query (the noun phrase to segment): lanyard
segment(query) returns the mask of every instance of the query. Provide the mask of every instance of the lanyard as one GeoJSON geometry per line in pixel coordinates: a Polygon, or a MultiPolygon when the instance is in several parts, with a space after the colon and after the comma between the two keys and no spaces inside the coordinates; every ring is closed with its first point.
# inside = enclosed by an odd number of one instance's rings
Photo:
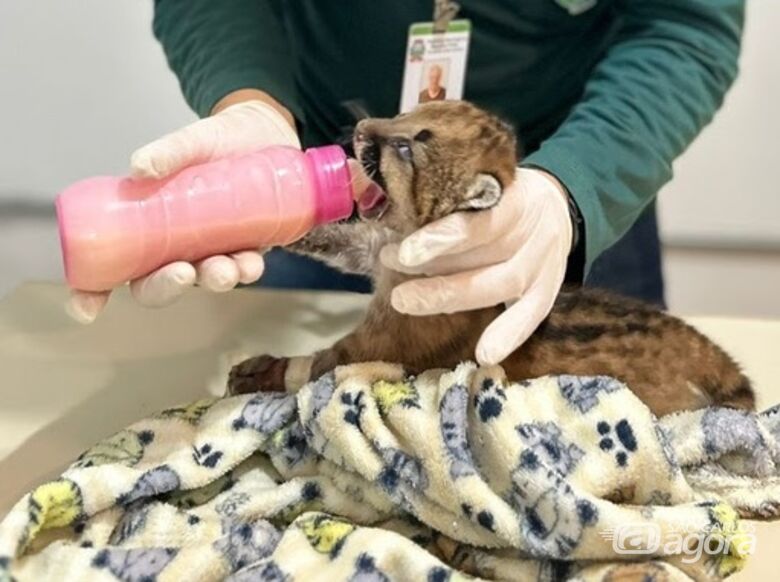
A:
{"type": "Polygon", "coordinates": [[[460,9],[460,5],[452,0],[434,0],[433,21],[433,33],[444,33],[447,29],[450,21],[454,19],[460,9]]]}

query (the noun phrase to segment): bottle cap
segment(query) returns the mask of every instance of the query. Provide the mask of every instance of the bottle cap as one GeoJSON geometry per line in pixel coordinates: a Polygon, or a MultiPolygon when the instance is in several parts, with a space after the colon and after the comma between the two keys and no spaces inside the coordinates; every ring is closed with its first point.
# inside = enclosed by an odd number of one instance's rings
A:
{"type": "Polygon", "coordinates": [[[321,224],[337,221],[349,217],[352,213],[354,205],[350,172],[348,167],[346,154],[340,146],[334,145],[306,149],[306,155],[310,161],[316,185],[316,223],[321,224]]]}

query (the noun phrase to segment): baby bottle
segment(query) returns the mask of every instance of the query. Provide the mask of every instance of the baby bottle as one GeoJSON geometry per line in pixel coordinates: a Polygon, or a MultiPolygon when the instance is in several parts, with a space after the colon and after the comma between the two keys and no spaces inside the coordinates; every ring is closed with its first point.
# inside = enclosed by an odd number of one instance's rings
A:
{"type": "Polygon", "coordinates": [[[351,180],[345,152],[338,146],[311,148],[304,152],[287,146],[272,146],[243,156],[223,159],[189,167],[168,178],[160,180],[140,180],[116,177],[96,177],[77,182],[57,196],[56,207],[66,279],[71,288],[86,291],[106,291],[151,272],[163,265],[175,261],[195,261],[212,255],[288,244],[300,238],[317,225],[347,218],[354,208],[351,180]]]}

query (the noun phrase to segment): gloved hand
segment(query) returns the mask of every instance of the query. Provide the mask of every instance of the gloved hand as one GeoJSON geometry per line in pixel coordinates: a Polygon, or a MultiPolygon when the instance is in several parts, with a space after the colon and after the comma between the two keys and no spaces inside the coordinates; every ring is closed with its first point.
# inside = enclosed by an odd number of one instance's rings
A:
{"type": "Polygon", "coordinates": [[[402,283],[393,290],[391,300],[393,307],[402,313],[421,315],[466,311],[507,303],[509,307],[486,328],[477,345],[476,358],[481,365],[498,364],[524,342],[549,313],[563,282],[573,235],[573,228],[565,189],[554,177],[538,169],[518,169],[515,180],[494,208],[476,213],[456,213],[428,225],[404,239],[400,245],[389,245],[382,249],[380,257],[384,265],[396,271],[427,276],[402,283]]]}
{"type": "MultiPolygon", "coordinates": [[[[189,166],[225,157],[249,152],[270,145],[284,145],[300,147],[300,142],[291,124],[278,109],[261,100],[250,100],[231,105],[212,116],[195,122],[161,138],[137,150],[131,157],[131,175],[140,178],[162,178],[189,166]]],[[[259,250],[247,250],[233,254],[209,257],[195,264],[184,262],[171,263],[144,277],[130,283],[131,293],[140,304],[147,306],[161,306],[171,303],[188,288],[196,284],[215,292],[231,290],[239,283],[251,283],[260,278],[264,267],[262,255],[259,250]]],[[[104,307],[109,297],[109,293],[73,292],[68,307],[70,315],[82,323],[91,323],[104,307]]]]}

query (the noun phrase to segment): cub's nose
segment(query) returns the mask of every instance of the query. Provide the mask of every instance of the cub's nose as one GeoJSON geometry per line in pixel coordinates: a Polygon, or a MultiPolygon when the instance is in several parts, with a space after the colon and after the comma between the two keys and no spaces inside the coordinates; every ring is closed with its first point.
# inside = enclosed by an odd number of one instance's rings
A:
{"type": "Polygon", "coordinates": [[[354,130],[353,139],[354,143],[356,147],[360,145],[364,145],[368,142],[371,141],[369,120],[362,120],[357,123],[354,130]]]}
{"type": "Polygon", "coordinates": [[[371,141],[368,136],[364,133],[356,130],[353,136],[353,144],[356,150],[367,145],[371,141]]]}
{"type": "Polygon", "coordinates": [[[379,164],[381,153],[379,144],[371,130],[370,124],[370,120],[363,120],[357,124],[354,132],[353,141],[354,149],[356,156],[368,171],[375,171],[379,164]]]}
{"type": "Polygon", "coordinates": [[[386,120],[374,118],[362,119],[356,124],[353,135],[355,143],[381,142],[382,136],[386,134],[386,120]]]}

